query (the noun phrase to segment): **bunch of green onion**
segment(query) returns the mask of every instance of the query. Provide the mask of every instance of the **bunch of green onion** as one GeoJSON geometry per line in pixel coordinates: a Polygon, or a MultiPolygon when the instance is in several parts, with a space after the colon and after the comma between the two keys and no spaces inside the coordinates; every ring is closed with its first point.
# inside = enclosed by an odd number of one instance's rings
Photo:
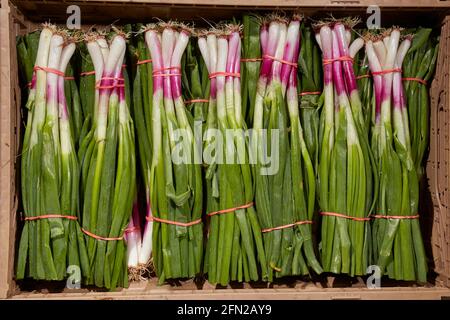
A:
{"type": "Polygon", "coordinates": [[[419,187],[417,171],[412,156],[411,140],[407,107],[401,74],[403,61],[411,45],[411,35],[406,35],[400,44],[401,37],[399,28],[393,28],[379,35],[367,34],[366,49],[370,67],[373,77],[375,100],[375,118],[372,130],[372,149],[379,168],[379,194],[374,217],[373,232],[373,242],[375,262],[380,268],[382,273],[386,273],[389,277],[400,280],[417,280],[421,282],[426,282],[427,266],[424,247],[418,219],[419,187]]]}
{"type": "Polygon", "coordinates": [[[87,284],[94,284],[99,287],[111,288],[128,286],[127,257],[124,236],[125,230],[130,218],[136,191],[136,172],[134,134],[134,126],[131,118],[126,99],[126,78],[122,67],[126,48],[126,39],[127,35],[115,28],[111,35],[109,44],[105,37],[100,34],[94,32],[86,34],[85,41],[94,66],[96,83],[94,99],[94,104],[92,108],[92,125],[81,144],[79,155],[82,167],[81,180],[81,188],[83,195],[83,208],[82,225],[86,240],[89,260],[89,270],[87,274],[87,284]]]}
{"type": "Polygon", "coordinates": [[[205,133],[205,152],[211,155],[206,174],[207,194],[207,213],[210,217],[204,270],[208,275],[209,282],[213,284],[227,285],[231,281],[255,281],[260,279],[259,268],[262,279],[266,280],[268,274],[260,227],[253,204],[254,194],[251,168],[249,164],[249,147],[243,131],[245,126],[241,108],[241,88],[240,77],[241,54],[240,25],[231,24],[215,29],[199,33],[198,44],[211,79],[208,112],[205,133]]]}
{"type": "Polygon", "coordinates": [[[369,218],[373,201],[373,166],[364,119],[352,60],[355,55],[364,44],[363,40],[359,38],[351,43],[351,31],[354,21],[347,20],[326,22],[316,25],[316,39],[322,51],[324,80],[324,108],[321,115],[320,132],[320,148],[318,172],[319,194],[319,201],[322,217],[321,245],[322,265],[327,272],[363,275],[370,263],[371,251],[371,242],[369,218]]]}
{"type": "Polygon", "coordinates": [[[70,268],[77,267],[85,276],[89,265],[84,239],[79,226],[80,213],[78,193],[79,181],[79,167],[76,155],[75,142],[70,125],[70,116],[66,101],[64,86],[65,82],[64,75],[67,66],[75,50],[75,39],[69,36],[67,32],[46,23],[40,33],[34,68],[34,74],[27,103],[28,117],[23,144],[21,170],[22,197],[25,223],[20,240],[16,274],[17,280],[26,277],[47,280],[63,280],[70,268]]]}
{"type": "Polygon", "coordinates": [[[153,222],[153,250],[152,254],[154,267],[161,283],[168,279],[193,277],[201,272],[201,265],[203,257],[203,232],[201,219],[203,202],[201,164],[196,141],[193,134],[193,128],[189,119],[182,95],[181,72],[181,60],[189,40],[191,29],[184,25],[171,22],[157,24],[150,24],[145,27],[145,38],[153,64],[153,95],[151,115],[152,143],[153,148],[150,172],[150,205],[151,215],[147,219],[153,222]]]}
{"type": "Polygon", "coordinates": [[[290,21],[275,15],[270,15],[264,21],[261,27],[261,39],[263,59],[257,87],[253,120],[253,154],[257,154],[257,163],[255,167],[255,179],[256,187],[255,196],[256,206],[263,233],[270,281],[275,277],[291,275],[308,274],[310,266],[318,275],[323,271],[314,253],[311,227],[315,206],[315,177],[314,168],[306,145],[300,120],[297,83],[297,72],[296,68],[300,49],[300,16],[294,15],[290,21]],[[277,163],[276,169],[267,166],[263,148],[267,142],[267,151],[277,163]],[[271,141],[264,142],[265,133],[271,141]]]}

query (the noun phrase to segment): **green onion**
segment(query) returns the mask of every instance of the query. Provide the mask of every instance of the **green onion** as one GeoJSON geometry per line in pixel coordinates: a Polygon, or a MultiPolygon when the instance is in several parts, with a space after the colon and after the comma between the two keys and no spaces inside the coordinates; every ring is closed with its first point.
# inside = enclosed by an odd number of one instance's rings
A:
{"type": "Polygon", "coordinates": [[[158,25],[147,25],[145,33],[145,38],[153,63],[153,72],[152,133],[153,155],[150,173],[150,193],[151,213],[155,220],[153,230],[153,261],[160,284],[169,279],[193,277],[201,272],[201,264],[203,257],[203,236],[201,219],[202,209],[202,190],[201,169],[197,151],[197,142],[194,138],[193,131],[183,99],[181,89],[181,62],[182,56],[188,44],[191,31],[187,26],[169,22],[158,25]]]}
{"type": "Polygon", "coordinates": [[[97,34],[93,33],[86,36],[87,46],[95,68],[95,78],[99,80],[96,88],[93,123],[90,133],[85,138],[88,150],[84,155],[82,161],[85,178],[83,205],[83,228],[86,235],[90,267],[87,283],[111,289],[128,285],[126,248],[123,238],[125,229],[129,221],[136,192],[136,178],[134,136],[134,127],[129,112],[125,95],[125,84],[122,68],[125,52],[125,34],[116,29],[112,36],[111,44],[108,46],[105,39],[97,34]]]}
{"type": "Polygon", "coordinates": [[[351,59],[363,44],[359,39],[350,44],[350,32],[347,26],[353,25],[351,20],[333,21],[329,24],[325,23],[319,24],[316,38],[322,50],[324,62],[324,113],[321,119],[321,148],[319,158],[318,176],[319,180],[319,202],[323,217],[322,222],[322,240],[321,244],[322,262],[325,271],[336,273],[346,273],[352,275],[364,275],[370,262],[370,226],[368,222],[372,205],[372,164],[370,152],[368,145],[368,133],[365,129],[362,113],[362,109],[351,59]],[[344,56],[346,60],[337,60],[344,56]]]}
{"type": "Polygon", "coordinates": [[[67,266],[78,267],[84,275],[88,269],[88,262],[84,240],[79,226],[76,220],[80,220],[78,197],[78,177],[79,169],[76,155],[74,139],[72,135],[64,90],[64,73],[75,48],[74,40],[67,36],[67,32],[48,24],[41,30],[35,65],[35,85],[30,92],[28,120],[24,139],[22,155],[22,196],[26,222],[20,240],[16,276],[18,280],[27,277],[46,280],[63,280],[68,272],[67,266]]]}
{"type": "Polygon", "coordinates": [[[210,148],[215,150],[206,173],[207,185],[207,207],[210,214],[210,225],[207,242],[207,258],[206,271],[208,275],[209,282],[213,284],[227,285],[231,281],[255,281],[259,279],[258,264],[261,269],[262,279],[267,279],[267,269],[261,233],[255,210],[252,205],[253,197],[253,187],[247,142],[242,131],[245,127],[240,106],[241,96],[240,79],[231,75],[240,72],[241,43],[239,34],[240,26],[231,24],[224,29],[200,33],[198,44],[211,78],[210,101],[208,109],[205,151],[210,148]]]}

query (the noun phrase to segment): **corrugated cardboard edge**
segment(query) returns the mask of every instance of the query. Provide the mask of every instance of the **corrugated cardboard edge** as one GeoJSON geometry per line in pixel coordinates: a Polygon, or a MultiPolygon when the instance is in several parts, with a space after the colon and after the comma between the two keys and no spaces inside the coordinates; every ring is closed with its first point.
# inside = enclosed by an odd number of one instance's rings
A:
{"type": "Polygon", "coordinates": [[[12,277],[11,273],[13,260],[14,248],[14,244],[10,244],[15,228],[15,222],[12,216],[14,209],[14,168],[13,168],[15,149],[14,136],[13,132],[14,128],[13,106],[14,90],[11,84],[12,78],[10,73],[13,68],[11,61],[12,58],[10,40],[11,36],[9,6],[7,1],[2,0],[0,12],[0,115],[0,219],[0,297],[3,298],[7,297],[11,285],[12,277]]]}
{"type": "Polygon", "coordinates": [[[432,218],[432,247],[434,260],[435,270],[439,275],[438,280],[445,286],[450,287],[450,213],[449,209],[450,201],[450,192],[449,194],[450,181],[449,177],[450,173],[450,143],[449,139],[450,131],[450,121],[449,117],[450,109],[450,58],[449,54],[450,50],[450,16],[447,16],[444,20],[442,25],[439,51],[436,69],[436,75],[431,87],[430,116],[430,152],[427,164],[427,175],[429,179],[429,185],[432,196],[434,216],[432,218]]]}
{"type": "MultiPolygon", "coordinates": [[[[375,1],[371,0],[304,0],[300,1],[296,0],[285,0],[281,1],[267,0],[249,0],[245,1],[237,0],[150,0],[110,0],[106,1],[96,0],[79,0],[72,3],[82,5],[89,2],[93,5],[110,5],[126,3],[125,4],[131,3],[136,5],[143,4],[160,4],[170,6],[180,5],[189,6],[209,6],[213,4],[215,6],[234,6],[262,8],[267,7],[288,7],[292,8],[319,7],[339,8],[340,7],[365,7],[376,4],[381,7],[392,8],[410,7],[411,8],[436,7],[450,7],[449,1],[435,0],[402,0],[401,2],[389,0],[379,0],[375,1]]],[[[19,6],[25,3],[30,6],[38,6],[42,4],[42,0],[13,0],[11,1],[19,6]]],[[[45,2],[49,4],[62,3],[59,0],[48,0],[45,2]]]]}
{"type": "Polygon", "coordinates": [[[20,143],[20,133],[19,135],[21,117],[20,113],[21,95],[18,80],[18,71],[15,39],[17,34],[31,31],[32,25],[27,23],[17,9],[9,4],[9,0],[1,0],[0,19],[0,132],[0,298],[5,298],[12,295],[15,289],[14,275],[14,262],[16,235],[16,216],[18,209],[18,189],[16,171],[19,157],[20,143]]]}
{"type": "Polygon", "coordinates": [[[442,288],[434,287],[430,288],[410,287],[401,287],[374,289],[360,288],[314,288],[310,287],[302,288],[268,288],[258,289],[254,288],[234,289],[229,288],[225,289],[204,289],[200,290],[184,289],[177,290],[157,287],[156,285],[149,285],[145,283],[131,284],[130,288],[114,292],[93,292],[49,293],[45,294],[41,293],[21,293],[13,297],[13,299],[39,299],[78,300],[161,300],[231,300],[235,301],[250,300],[363,300],[438,300],[445,299],[450,296],[450,290],[446,288],[442,288]]]}

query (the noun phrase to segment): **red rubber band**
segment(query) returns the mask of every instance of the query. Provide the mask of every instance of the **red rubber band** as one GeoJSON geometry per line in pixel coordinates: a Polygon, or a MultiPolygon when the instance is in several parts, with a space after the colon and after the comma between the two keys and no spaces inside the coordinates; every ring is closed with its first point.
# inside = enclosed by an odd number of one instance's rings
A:
{"type": "Polygon", "coordinates": [[[111,80],[124,81],[124,78],[107,77],[103,77],[101,78],[103,79],[99,80],[99,84],[94,88],[99,89],[111,89],[119,87],[125,87],[125,85],[123,84],[116,84],[105,86],[101,86],[100,84],[102,80],[111,80]]]}
{"type": "Polygon", "coordinates": [[[295,68],[299,67],[298,66],[297,63],[296,63],[289,61],[281,59],[279,59],[273,56],[268,55],[264,55],[263,58],[265,58],[273,60],[279,62],[283,64],[286,64],[291,66],[295,68]]]}
{"type": "Polygon", "coordinates": [[[82,228],[81,227],[81,231],[87,235],[93,238],[98,240],[111,241],[118,241],[123,239],[124,238],[123,234],[121,237],[103,237],[92,233],[82,228]]]}
{"type": "Polygon", "coordinates": [[[64,77],[65,75],[64,73],[56,69],[46,67],[36,66],[32,69],[35,71],[39,71],[38,70],[44,71],[48,73],[52,73],[57,75],[62,76],[64,77]]]}
{"type": "Polygon", "coordinates": [[[163,68],[155,70],[152,73],[153,77],[164,76],[181,76],[181,72],[175,73],[164,73],[164,71],[173,70],[181,71],[180,67],[165,67],[167,68],[163,68]]]}
{"type": "Polygon", "coordinates": [[[372,72],[372,75],[382,75],[390,73],[397,72],[401,73],[402,71],[402,69],[398,68],[392,68],[394,69],[389,69],[378,71],[376,71],[372,72]]]}
{"type": "Polygon", "coordinates": [[[27,83],[27,87],[31,88],[32,86],[32,82],[28,82],[30,83],[27,83]]]}
{"type": "Polygon", "coordinates": [[[136,227],[127,228],[124,230],[124,234],[133,233],[134,233],[141,230],[139,229],[141,228],[134,226],[136,227]]]}
{"type": "Polygon", "coordinates": [[[373,215],[371,216],[375,219],[418,219],[419,217],[419,215],[409,216],[396,216],[378,215],[373,215]]]}
{"type": "Polygon", "coordinates": [[[123,88],[126,86],[123,84],[117,84],[117,85],[101,86],[96,86],[96,89],[110,89],[119,88],[123,88]]]}
{"type": "Polygon", "coordinates": [[[198,224],[202,222],[202,219],[200,218],[196,220],[189,222],[185,223],[181,222],[168,220],[151,216],[147,216],[146,219],[148,221],[154,221],[167,224],[181,226],[183,227],[187,227],[198,224]]]}
{"type": "Polygon", "coordinates": [[[314,91],[316,92],[302,92],[298,94],[299,96],[312,95],[319,95],[323,92],[319,91],[314,91]]]}
{"type": "Polygon", "coordinates": [[[75,80],[75,77],[71,76],[66,76],[65,75],[64,80],[75,80]]]}
{"type": "Polygon", "coordinates": [[[293,227],[297,225],[309,224],[313,224],[313,221],[299,221],[297,222],[281,226],[270,228],[262,229],[261,232],[264,233],[287,228],[293,227]]]}
{"type": "Polygon", "coordinates": [[[261,58],[243,58],[242,57],[241,62],[258,62],[264,60],[261,58]]]}
{"type": "Polygon", "coordinates": [[[214,215],[228,213],[233,212],[240,209],[245,209],[253,206],[254,204],[254,202],[251,202],[244,205],[232,208],[220,210],[218,211],[208,213],[207,216],[212,216],[214,215]]]}
{"type": "Polygon", "coordinates": [[[207,99],[191,99],[193,100],[188,100],[184,101],[185,104],[196,103],[207,103],[210,101],[207,99]]]}
{"type": "Polygon", "coordinates": [[[360,75],[355,77],[356,79],[357,80],[365,78],[369,78],[372,76],[369,74],[363,74],[365,75],[360,75]]]}
{"type": "Polygon", "coordinates": [[[124,78],[122,77],[117,77],[119,78],[114,77],[110,77],[106,76],[107,77],[102,77],[100,81],[103,80],[113,80],[124,81],[124,78]]]}
{"type": "Polygon", "coordinates": [[[349,61],[353,62],[353,58],[349,56],[343,56],[341,57],[329,59],[323,59],[323,65],[327,65],[337,61],[349,61]]]}
{"type": "Polygon", "coordinates": [[[95,70],[90,71],[82,72],[81,71],[80,76],[82,76],[95,75],[95,70]]]}
{"type": "Polygon", "coordinates": [[[139,65],[148,63],[152,63],[152,59],[147,59],[143,60],[138,60],[136,63],[136,65],[139,65]]]}
{"type": "Polygon", "coordinates": [[[214,72],[209,75],[209,79],[215,78],[219,76],[228,76],[240,78],[240,73],[221,72],[214,72]]]}
{"type": "Polygon", "coordinates": [[[369,221],[372,219],[368,218],[363,218],[353,217],[343,214],[332,212],[320,212],[321,215],[326,216],[331,216],[343,218],[356,221],[369,221]]]}
{"type": "Polygon", "coordinates": [[[43,219],[58,218],[62,218],[70,220],[75,220],[79,219],[75,216],[64,215],[58,214],[49,214],[45,215],[41,215],[39,216],[27,217],[23,218],[24,221],[33,221],[43,219]]]}
{"type": "Polygon", "coordinates": [[[426,86],[428,82],[423,79],[411,77],[406,77],[401,79],[404,81],[415,81],[422,84],[426,86]]]}
{"type": "Polygon", "coordinates": [[[169,74],[154,74],[151,76],[156,77],[162,77],[177,76],[181,76],[181,73],[173,73],[169,74]]]}

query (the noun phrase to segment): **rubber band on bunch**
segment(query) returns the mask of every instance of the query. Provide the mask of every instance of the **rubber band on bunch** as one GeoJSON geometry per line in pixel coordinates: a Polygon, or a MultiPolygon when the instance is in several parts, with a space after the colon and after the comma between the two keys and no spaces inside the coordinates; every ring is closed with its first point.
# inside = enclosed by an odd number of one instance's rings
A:
{"type": "Polygon", "coordinates": [[[209,79],[215,78],[219,76],[227,76],[240,78],[240,73],[224,72],[215,72],[210,74],[209,75],[209,79]]]}
{"type": "Polygon", "coordinates": [[[138,60],[136,63],[136,65],[140,65],[148,63],[152,63],[152,59],[147,59],[143,60],[138,60]]]}
{"type": "MultiPolygon", "coordinates": [[[[38,66],[35,66],[33,69],[34,72],[39,71],[43,71],[47,73],[51,73],[56,75],[64,77],[64,80],[75,80],[75,77],[71,76],[65,76],[65,73],[59,70],[51,68],[38,66]]],[[[31,82],[27,84],[29,88],[30,87],[31,87],[31,82]]]]}
{"type": "Polygon", "coordinates": [[[310,92],[306,91],[305,92],[301,92],[298,94],[299,96],[314,95],[319,95],[323,93],[320,91],[314,91],[310,92]]]}
{"type": "Polygon", "coordinates": [[[393,69],[388,69],[377,71],[370,72],[373,74],[371,75],[382,75],[392,73],[402,73],[402,69],[400,68],[391,68],[393,69]]]}
{"type": "Polygon", "coordinates": [[[327,59],[323,59],[322,61],[323,65],[333,64],[331,63],[338,61],[344,62],[345,61],[353,62],[353,58],[349,56],[340,56],[342,57],[327,59]]]}
{"type": "Polygon", "coordinates": [[[418,78],[412,77],[405,77],[401,79],[404,81],[414,81],[426,86],[428,85],[426,84],[428,84],[426,80],[418,78]]]}
{"type": "Polygon", "coordinates": [[[263,60],[262,58],[241,58],[241,62],[259,62],[263,60]]]}
{"type": "Polygon", "coordinates": [[[320,215],[325,216],[330,216],[347,219],[350,220],[364,222],[369,221],[372,219],[369,217],[354,217],[339,213],[333,212],[320,212],[320,215]]]}
{"type": "Polygon", "coordinates": [[[264,55],[263,58],[265,58],[273,60],[279,62],[283,64],[289,65],[295,68],[299,67],[298,66],[298,64],[294,62],[289,61],[281,59],[278,58],[270,55],[264,55]]]}
{"type": "Polygon", "coordinates": [[[124,235],[117,237],[105,237],[97,235],[89,231],[82,228],[81,227],[81,231],[85,234],[92,238],[97,239],[95,240],[112,241],[119,241],[124,239],[124,235]]]}
{"type": "Polygon", "coordinates": [[[152,76],[154,77],[158,77],[175,76],[181,76],[181,71],[180,67],[164,67],[166,68],[157,69],[152,72],[152,76]],[[179,72],[175,73],[166,73],[163,71],[168,71],[171,70],[176,70],[179,72]]]}
{"type": "Polygon", "coordinates": [[[196,98],[197,99],[193,99],[184,101],[185,104],[198,103],[208,103],[209,101],[208,99],[196,98]]]}
{"type": "Polygon", "coordinates": [[[104,80],[113,80],[113,81],[117,80],[117,82],[122,81],[123,83],[124,79],[125,78],[119,77],[120,78],[110,77],[103,77],[101,78],[103,79],[99,80],[99,84],[94,88],[99,89],[108,89],[121,88],[125,87],[125,84],[122,83],[118,83],[110,85],[106,85],[102,86],[101,83],[104,80]]]}
{"type": "Polygon", "coordinates": [[[371,217],[375,219],[411,219],[419,219],[420,216],[418,214],[416,215],[407,215],[403,216],[399,215],[372,215],[371,217]]]}
{"type": "Polygon", "coordinates": [[[249,203],[239,206],[231,208],[220,210],[208,213],[207,212],[207,216],[212,216],[216,215],[229,213],[233,212],[237,210],[249,208],[254,206],[254,202],[249,202],[249,203]]]}
{"type": "Polygon", "coordinates": [[[47,73],[50,73],[58,75],[63,77],[65,76],[64,72],[61,71],[56,69],[46,67],[36,66],[32,69],[35,71],[43,71],[47,73]]]}
{"type": "Polygon", "coordinates": [[[369,78],[372,76],[369,74],[362,74],[364,75],[359,75],[355,77],[356,79],[357,80],[365,78],[369,78]]]}
{"type": "Polygon", "coordinates": [[[196,225],[202,222],[202,219],[200,218],[196,220],[189,222],[182,222],[169,220],[156,217],[152,216],[147,216],[146,219],[147,221],[151,222],[155,221],[161,223],[172,225],[180,226],[185,227],[189,227],[195,225],[196,225]]]}
{"type": "Polygon", "coordinates": [[[47,214],[45,215],[33,216],[29,217],[25,217],[21,220],[26,221],[34,221],[44,219],[60,218],[65,219],[71,220],[75,220],[79,219],[75,216],[58,214],[47,214]]]}
{"type": "Polygon", "coordinates": [[[136,233],[140,231],[141,230],[140,227],[136,226],[128,228],[127,227],[124,231],[124,234],[136,233]]]}
{"type": "Polygon", "coordinates": [[[280,226],[276,227],[261,229],[261,232],[264,233],[280,230],[292,227],[299,225],[309,224],[313,224],[313,221],[306,220],[304,221],[298,221],[293,223],[280,226]]]}
{"type": "Polygon", "coordinates": [[[81,71],[80,76],[84,76],[95,75],[95,70],[93,70],[91,71],[82,72],[81,71]]]}

